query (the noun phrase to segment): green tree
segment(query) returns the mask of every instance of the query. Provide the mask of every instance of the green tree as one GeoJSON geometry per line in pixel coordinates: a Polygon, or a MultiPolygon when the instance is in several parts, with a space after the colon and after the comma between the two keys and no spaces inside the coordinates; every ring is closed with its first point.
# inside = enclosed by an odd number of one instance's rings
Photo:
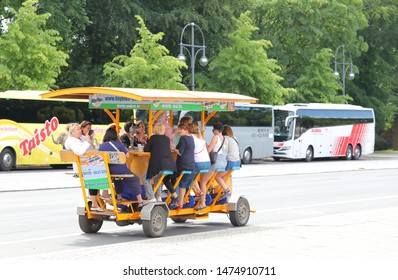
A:
{"type": "Polygon", "coordinates": [[[272,104],[278,104],[283,103],[283,99],[288,93],[294,90],[284,88],[278,83],[284,79],[275,72],[281,71],[281,67],[277,65],[277,61],[267,57],[267,50],[271,45],[270,41],[262,40],[251,40],[252,34],[259,29],[254,26],[250,17],[250,12],[245,12],[235,21],[236,29],[227,35],[230,40],[230,45],[225,47],[210,64],[209,68],[211,79],[201,83],[207,83],[205,88],[226,92],[238,93],[247,95],[258,98],[260,102],[272,104]]]}
{"type": "MultiPolygon", "coordinates": [[[[317,75],[318,68],[312,68],[312,70],[316,73],[310,73],[311,67],[307,68],[310,60],[324,48],[329,48],[335,50],[339,45],[343,44],[351,51],[353,58],[359,57],[362,53],[367,51],[368,47],[362,36],[358,35],[358,31],[367,27],[367,20],[363,10],[363,5],[361,0],[334,0],[330,1],[322,0],[310,0],[306,1],[286,0],[268,0],[258,1],[254,0],[256,21],[260,29],[260,36],[264,36],[271,41],[274,47],[269,52],[270,57],[276,58],[285,71],[282,75],[285,78],[282,84],[288,87],[293,87],[304,73],[308,77],[317,75]]],[[[346,94],[350,96],[353,91],[349,82],[347,86],[346,94]]],[[[355,99],[354,102],[358,103],[355,99]]]]}
{"type": "Polygon", "coordinates": [[[333,56],[332,50],[326,48],[315,54],[314,57],[309,60],[307,66],[304,67],[302,74],[295,84],[297,92],[292,94],[289,99],[293,102],[310,102],[333,103],[343,103],[343,97],[335,94],[340,87],[336,81],[337,77],[334,75],[330,66],[330,62],[333,56]]]}
{"type": "MultiPolygon", "coordinates": [[[[353,95],[354,98],[364,105],[374,108],[376,117],[376,129],[379,135],[382,134],[386,136],[385,139],[377,138],[376,145],[377,148],[384,149],[391,146],[391,128],[398,111],[398,103],[397,101],[398,89],[398,4],[396,0],[364,0],[364,10],[369,22],[369,26],[360,32],[369,46],[369,50],[354,62],[361,71],[355,81],[357,88],[353,95]]],[[[398,138],[395,138],[396,142],[394,146],[398,147],[398,138]]]]}
{"type": "Polygon", "coordinates": [[[8,30],[0,38],[0,90],[14,89],[18,90],[31,89],[40,89],[45,90],[54,85],[56,77],[59,75],[61,67],[66,65],[67,54],[57,49],[57,43],[62,39],[57,31],[53,30],[46,30],[45,25],[50,14],[37,15],[37,0],[27,0],[17,12],[11,10],[15,17],[8,25],[8,30]]]}
{"type": "Polygon", "coordinates": [[[140,26],[137,30],[141,38],[130,52],[130,56],[121,55],[116,57],[110,62],[105,64],[104,69],[104,74],[107,78],[103,85],[108,86],[149,88],[174,89],[186,90],[187,88],[181,83],[182,77],[180,69],[186,67],[185,63],[172,56],[169,56],[169,51],[163,46],[158,43],[163,37],[163,33],[152,34],[147,28],[143,20],[140,16],[136,16],[140,26]]]}

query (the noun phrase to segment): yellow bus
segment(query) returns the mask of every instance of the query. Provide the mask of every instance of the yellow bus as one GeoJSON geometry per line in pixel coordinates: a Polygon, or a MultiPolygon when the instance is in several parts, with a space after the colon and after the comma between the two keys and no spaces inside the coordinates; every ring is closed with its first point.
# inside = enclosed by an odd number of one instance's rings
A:
{"type": "MultiPolygon", "coordinates": [[[[65,167],[65,163],[61,162],[59,152],[62,148],[62,144],[57,144],[56,138],[63,132],[66,132],[67,124],[73,122],[80,122],[84,120],[90,121],[95,132],[96,139],[101,144],[103,135],[111,120],[108,115],[101,110],[95,110],[89,109],[87,100],[73,99],[64,100],[62,99],[55,99],[43,100],[40,95],[46,91],[11,91],[0,92],[0,171],[7,171],[19,166],[31,166],[50,165],[54,168],[65,167]]],[[[127,119],[133,114],[130,112],[126,112],[121,119],[127,119]]]]}

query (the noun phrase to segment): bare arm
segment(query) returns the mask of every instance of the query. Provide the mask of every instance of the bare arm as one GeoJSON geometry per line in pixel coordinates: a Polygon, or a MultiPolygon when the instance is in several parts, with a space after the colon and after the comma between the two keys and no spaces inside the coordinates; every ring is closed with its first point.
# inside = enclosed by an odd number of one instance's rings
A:
{"type": "Polygon", "coordinates": [[[212,138],[211,142],[210,143],[207,148],[207,151],[210,153],[213,149],[215,145],[216,145],[218,141],[218,138],[215,134],[212,138]]]}

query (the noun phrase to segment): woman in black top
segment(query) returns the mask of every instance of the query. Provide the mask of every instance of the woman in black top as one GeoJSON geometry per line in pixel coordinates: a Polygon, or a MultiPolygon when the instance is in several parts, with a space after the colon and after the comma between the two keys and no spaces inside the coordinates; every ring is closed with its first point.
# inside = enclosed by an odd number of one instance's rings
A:
{"type": "MultiPolygon", "coordinates": [[[[154,135],[149,139],[144,148],[144,152],[150,152],[151,154],[148,166],[147,175],[147,180],[151,180],[153,178],[158,176],[160,172],[166,170],[175,171],[177,170],[175,161],[173,159],[170,146],[170,139],[164,135],[165,129],[164,124],[156,124],[154,127],[154,135]]],[[[166,187],[172,195],[172,203],[175,204],[177,203],[178,196],[174,189],[173,185],[171,181],[171,175],[166,175],[162,181],[166,187]]],[[[159,199],[159,195],[157,195],[157,199],[159,199]]],[[[158,189],[158,194],[160,193],[158,189]]]]}

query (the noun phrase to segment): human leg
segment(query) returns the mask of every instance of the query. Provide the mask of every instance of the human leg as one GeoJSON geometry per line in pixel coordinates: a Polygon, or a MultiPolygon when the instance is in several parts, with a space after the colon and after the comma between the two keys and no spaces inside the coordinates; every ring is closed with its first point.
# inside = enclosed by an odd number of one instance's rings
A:
{"type": "MultiPolygon", "coordinates": [[[[155,198],[156,196],[156,201],[158,202],[162,202],[162,183],[160,183],[160,184],[156,191],[155,198]]],[[[153,186],[156,187],[160,179],[161,175],[160,174],[155,176],[150,180],[153,180],[154,183],[153,186]]]]}
{"type": "Polygon", "coordinates": [[[186,192],[187,189],[192,185],[195,174],[196,173],[192,172],[190,173],[185,173],[182,178],[179,184],[179,191],[178,198],[179,196],[178,205],[179,206],[183,207],[182,206],[184,203],[184,199],[186,192]]]}
{"type": "Polygon", "coordinates": [[[91,208],[98,208],[99,206],[97,199],[98,190],[96,189],[89,189],[89,193],[91,201],[91,208]]]}
{"type": "Polygon", "coordinates": [[[227,192],[228,188],[222,176],[226,174],[222,174],[225,172],[218,172],[215,178],[215,179],[220,186],[222,187],[223,191],[223,192],[227,192]]]}
{"type": "Polygon", "coordinates": [[[116,195],[117,202],[118,200],[119,202],[123,200],[122,195],[122,194],[124,190],[124,182],[121,180],[114,180],[114,183],[116,195]]]}
{"type": "Polygon", "coordinates": [[[208,171],[210,172],[204,173],[202,174],[199,181],[200,185],[200,188],[202,193],[200,197],[200,206],[203,207],[201,208],[206,207],[206,195],[207,191],[206,187],[208,183],[212,176],[213,176],[214,172],[208,171]]]}
{"type": "Polygon", "coordinates": [[[141,193],[141,189],[140,180],[138,176],[133,176],[135,177],[127,178],[126,177],[125,181],[132,190],[135,195],[137,198],[138,203],[142,203],[143,201],[141,193]]]}
{"type": "Polygon", "coordinates": [[[177,204],[178,200],[178,196],[174,189],[174,186],[171,181],[171,175],[167,175],[163,178],[163,182],[166,187],[171,194],[171,199],[172,197],[171,204],[173,205],[177,204]]]}
{"type": "Polygon", "coordinates": [[[146,179],[146,173],[145,173],[142,178],[142,179],[144,183],[144,187],[147,197],[148,200],[151,200],[155,198],[154,192],[153,191],[153,187],[150,179],[146,179]]]}

